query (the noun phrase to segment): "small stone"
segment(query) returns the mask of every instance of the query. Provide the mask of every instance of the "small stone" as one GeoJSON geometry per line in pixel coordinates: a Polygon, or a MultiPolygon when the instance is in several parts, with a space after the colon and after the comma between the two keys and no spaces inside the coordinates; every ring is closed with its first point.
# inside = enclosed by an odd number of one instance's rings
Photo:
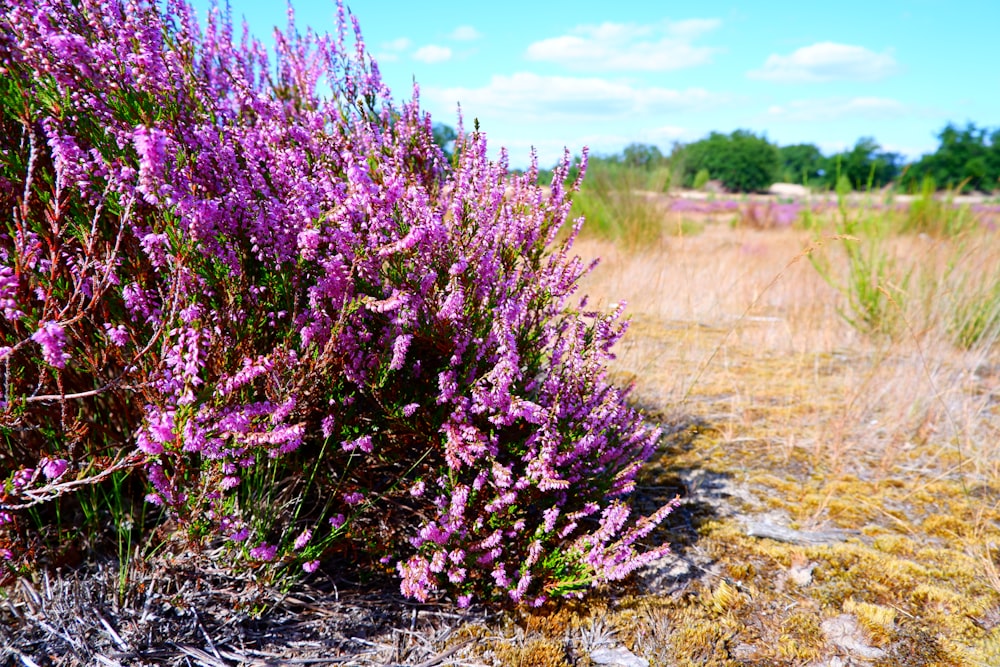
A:
{"type": "Polygon", "coordinates": [[[643,658],[637,656],[623,646],[609,648],[597,648],[590,653],[590,659],[597,665],[605,665],[611,667],[649,667],[649,661],[643,658]]]}
{"type": "Polygon", "coordinates": [[[817,564],[813,562],[793,562],[788,571],[788,577],[792,582],[801,587],[807,586],[812,583],[812,573],[817,564]]]}
{"type": "Polygon", "coordinates": [[[879,659],[887,655],[884,650],[869,645],[865,640],[863,633],[859,627],[854,616],[849,614],[843,614],[834,618],[827,619],[821,623],[821,628],[828,641],[838,647],[856,656],[871,660],[879,659]]]}

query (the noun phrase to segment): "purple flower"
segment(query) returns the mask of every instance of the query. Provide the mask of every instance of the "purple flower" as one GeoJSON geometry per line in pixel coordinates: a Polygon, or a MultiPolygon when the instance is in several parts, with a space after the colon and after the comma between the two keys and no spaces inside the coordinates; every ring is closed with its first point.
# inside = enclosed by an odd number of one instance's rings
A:
{"type": "Polygon", "coordinates": [[[15,490],[25,487],[30,483],[35,474],[35,469],[25,468],[14,473],[12,482],[15,490]]]}
{"type": "Polygon", "coordinates": [[[229,490],[234,488],[238,486],[241,482],[241,478],[237,476],[228,475],[224,476],[220,482],[220,487],[224,490],[229,490]]]}
{"type": "Polygon", "coordinates": [[[297,241],[301,256],[303,260],[310,261],[315,260],[317,256],[316,252],[320,244],[320,237],[319,230],[315,229],[308,229],[302,231],[298,234],[297,241]]]}
{"type": "Polygon", "coordinates": [[[294,540],[294,546],[295,550],[301,550],[307,545],[310,540],[312,536],[312,530],[306,529],[294,540]]]}
{"type": "Polygon", "coordinates": [[[321,422],[321,428],[324,438],[328,438],[332,435],[336,421],[335,415],[331,414],[323,418],[321,422]]]}
{"type": "Polygon", "coordinates": [[[372,439],[370,435],[365,435],[351,441],[344,441],[342,444],[342,448],[346,451],[350,452],[359,449],[363,452],[367,453],[371,453],[373,448],[372,439]]]}
{"type": "Polygon", "coordinates": [[[13,268],[3,265],[0,269],[0,307],[5,318],[11,321],[19,320],[25,314],[20,310],[17,298],[18,284],[18,280],[13,268]]]}
{"type": "Polygon", "coordinates": [[[166,251],[170,248],[167,234],[160,234],[147,234],[140,239],[140,244],[153,266],[159,268],[167,265],[166,251]]]}
{"type": "Polygon", "coordinates": [[[55,480],[61,477],[66,471],[69,465],[67,461],[63,459],[52,459],[46,458],[41,461],[40,465],[43,475],[50,480],[55,480]]]}
{"type": "Polygon", "coordinates": [[[128,343],[129,335],[124,325],[120,325],[114,326],[110,323],[105,323],[103,324],[106,334],[111,342],[118,347],[122,347],[128,343]]]}
{"type": "Polygon", "coordinates": [[[543,528],[545,532],[551,532],[554,530],[556,522],[560,513],[559,507],[551,507],[543,512],[544,521],[543,528]]]}
{"type": "MultiPolygon", "coordinates": [[[[550,189],[538,189],[536,160],[525,174],[509,174],[507,153],[489,150],[484,133],[459,131],[451,165],[433,142],[430,117],[421,111],[416,88],[412,101],[398,106],[368,57],[358,29],[351,45],[345,8],[339,4],[340,35],[298,37],[293,27],[275,42],[276,63],[249,37],[241,44],[218,11],[203,29],[185,2],[128,4],[128,11],[97,11],[97,0],[18,3],[0,21],[4,71],[23,85],[37,137],[0,142],[20,165],[33,158],[36,187],[54,188],[52,224],[15,225],[0,241],[0,321],[39,322],[29,345],[8,336],[0,356],[14,379],[3,399],[15,404],[38,384],[15,379],[40,377],[39,394],[78,390],[80,378],[18,366],[42,360],[55,369],[72,360],[125,379],[114,387],[121,400],[95,402],[95,419],[119,429],[103,403],[141,414],[133,440],[145,457],[152,501],[181,521],[202,517],[261,562],[278,559],[278,546],[248,541],[252,532],[235,517],[224,518],[225,494],[263,464],[299,477],[313,467],[337,472],[340,498],[365,526],[378,506],[357,489],[380,489],[390,473],[408,492],[386,539],[411,555],[396,565],[403,594],[422,600],[444,592],[463,606],[504,589],[516,601],[528,601],[528,589],[558,590],[562,582],[543,556],[556,549],[600,581],[623,576],[659,550],[639,554],[638,544],[663,514],[637,520],[622,509],[642,462],[654,453],[656,435],[606,377],[613,347],[625,332],[623,307],[595,314],[570,305],[587,268],[572,252],[582,221],[571,222],[570,155],[557,166],[550,189]],[[314,429],[330,440],[306,469],[282,457],[305,444],[314,429]],[[115,100],[145,99],[158,113],[140,120],[115,100]]],[[[290,515],[274,510],[275,525],[301,555],[313,547],[311,531],[292,532],[290,515]]],[[[41,463],[37,473],[16,472],[14,485],[67,474],[58,459],[41,463]]],[[[347,538],[343,514],[330,518],[331,540],[347,538]]],[[[691,203],[706,213],[720,213],[723,204],[691,203]]]]}
{"type": "Polygon", "coordinates": [[[251,549],[249,553],[251,557],[256,560],[268,562],[273,561],[277,553],[277,546],[262,542],[261,544],[251,549]]]}
{"type": "Polygon", "coordinates": [[[133,133],[133,140],[136,151],[139,157],[139,184],[137,188],[147,202],[155,206],[159,203],[158,192],[158,187],[165,165],[167,138],[163,132],[156,128],[148,128],[144,126],[137,126],[133,133]]]}
{"type": "Polygon", "coordinates": [[[70,355],[63,350],[67,340],[62,326],[55,322],[43,322],[31,338],[41,346],[43,358],[48,364],[60,369],[65,367],[65,362],[70,359],[70,355]]]}
{"type": "Polygon", "coordinates": [[[243,542],[249,537],[250,533],[249,529],[245,527],[242,527],[230,535],[229,539],[234,542],[243,542]]]}
{"type": "Polygon", "coordinates": [[[402,335],[396,338],[393,345],[393,354],[391,362],[389,366],[390,370],[398,370],[402,368],[412,336],[408,335],[402,335]]]}
{"type": "Polygon", "coordinates": [[[495,581],[497,586],[504,589],[510,585],[510,580],[502,563],[498,563],[494,568],[491,574],[492,577],[495,581]]]}

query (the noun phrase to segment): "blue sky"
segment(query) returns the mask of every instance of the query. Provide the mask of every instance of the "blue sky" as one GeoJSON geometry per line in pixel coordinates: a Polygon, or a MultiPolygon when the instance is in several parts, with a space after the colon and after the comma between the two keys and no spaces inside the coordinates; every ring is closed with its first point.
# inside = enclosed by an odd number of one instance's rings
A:
{"type": "MultiPolygon", "coordinates": [[[[468,126],[477,117],[492,147],[507,146],[513,166],[526,166],[531,145],[538,149],[542,166],[552,165],[566,147],[576,154],[585,144],[595,153],[615,153],[632,141],[651,143],[668,152],[673,141],[694,141],[714,131],[752,130],[779,144],[815,143],[827,154],[853,145],[860,136],[872,136],[885,148],[913,157],[937,148],[936,134],[949,122],[1000,128],[1000,74],[996,30],[1000,23],[1000,0],[878,0],[837,2],[717,0],[694,2],[608,0],[567,3],[506,0],[501,2],[358,0],[346,3],[358,19],[366,42],[395,96],[408,98],[414,78],[421,87],[421,106],[437,120],[454,126],[459,102],[468,126]]],[[[286,26],[285,2],[230,0],[235,23],[246,18],[254,35],[271,44],[274,25],[286,26]]],[[[323,31],[335,30],[333,0],[295,1],[297,25],[323,31]]],[[[195,7],[204,13],[208,0],[195,0],[195,7]]]]}

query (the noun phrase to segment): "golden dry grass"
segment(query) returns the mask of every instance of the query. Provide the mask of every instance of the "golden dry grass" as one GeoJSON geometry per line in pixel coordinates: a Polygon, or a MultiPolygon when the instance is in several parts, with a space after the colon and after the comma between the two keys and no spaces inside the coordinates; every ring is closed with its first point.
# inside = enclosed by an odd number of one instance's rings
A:
{"type": "MultiPolygon", "coordinates": [[[[952,323],[957,305],[990,288],[1000,265],[994,234],[980,231],[954,239],[892,234],[883,249],[896,258],[896,277],[910,273],[905,292],[888,285],[900,323],[894,336],[862,335],[839,315],[845,296],[824,281],[806,255],[821,252],[836,277],[846,275],[846,259],[832,228],[824,235],[795,229],[754,230],[709,220],[695,236],[669,235],[654,246],[625,252],[608,242],[584,238],[576,248],[586,258],[601,257],[601,263],[582,285],[594,305],[607,309],[625,299],[633,321],[612,370],[621,383],[633,384],[635,401],[655,418],[688,427],[683,446],[671,445],[645,475],[647,486],[684,486],[691,508],[685,519],[697,529],[693,536],[677,524],[663,533],[701,567],[681,585],[638,586],[630,596],[561,610],[544,624],[529,614],[518,625],[534,637],[509,664],[534,664],[526,656],[546,654],[538,664],[575,664],[572,651],[554,648],[565,634],[598,618],[612,625],[620,642],[655,665],[776,665],[867,664],[890,665],[1000,665],[1000,376],[995,333],[967,349],[956,344],[952,323]],[[842,530],[847,539],[826,544],[792,544],[748,535],[747,524],[761,518],[800,531],[842,530]],[[697,485],[714,479],[716,507],[696,509],[709,494],[697,485]]],[[[669,219],[664,229],[691,227],[669,219]]]]}

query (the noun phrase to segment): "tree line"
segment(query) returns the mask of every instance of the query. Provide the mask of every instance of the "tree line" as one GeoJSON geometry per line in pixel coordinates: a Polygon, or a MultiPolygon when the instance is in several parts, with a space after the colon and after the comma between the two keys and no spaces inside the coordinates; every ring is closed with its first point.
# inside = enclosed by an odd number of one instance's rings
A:
{"type": "MultiPolygon", "coordinates": [[[[939,145],[935,151],[909,163],[898,153],[886,150],[872,137],[861,137],[853,147],[827,156],[814,144],[807,143],[779,146],[749,130],[737,130],[729,134],[714,132],[700,140],[686,144],[675,143],[668,155],[652,144],[632,143],[619,154],[591,157],[591,162],[646,171],[668,170],[670,184],[690,188],[700,188],[710,181],[715,181],[730,192],[754,192],[767,190],[774,182],[800,183],[816,189],[846,188],[863,190],[897,184],[906,190],[931,189],[954,189],[964,192],[992,192],[1000,190],[1000,128],[980,128],[971,122],[963,128],[949,122],[938,134],[939,145]]],[[[435,134],[443,148],[449,148],[455,133],[449,126],[437,125],[435,134]]],[[[551,178],[551,172],[542,169],[540,180],[551,178]]]]}

